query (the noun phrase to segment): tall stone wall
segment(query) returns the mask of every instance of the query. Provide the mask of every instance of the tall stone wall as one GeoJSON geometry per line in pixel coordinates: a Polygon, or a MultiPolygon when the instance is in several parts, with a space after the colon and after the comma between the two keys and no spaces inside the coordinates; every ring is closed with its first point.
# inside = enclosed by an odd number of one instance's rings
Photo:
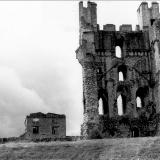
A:
{"type": "MultiPolygon", "coordinates": [[[[144,2],[141,4],[137,11],[138,13],[139,23],[136,27],[136,31],[132,31],[132,26],[128,24],[122,24],[117,32],[115,29],[115,25],[111,24],[106,24],[103,26],[103,30],[99,30],[97,22],[96,8],[96,4],[92,2],[88,2],[87,8],[83,7],[83,2],[79,2],[80,10],[79,14],[80,20],[80,45],[76,52],[76,56],[82,66],[83,76],[83,89],[84,121],[82,125],[82,135],[85,138],[92,138],[94,134],[100,134],[103,138],[108,133],[102,133],[101,128],[106,128],[102,124],[102,118],[104,123],[108,118],[113,119],[117,117],[124,117],[128,116],[134,118],[138,118],[145,109],[147,114],[147,106],[152,104],[152,106],[156,105],[156,112],[159,111],[160,90],[159,83],[159,73],[160,62],[159,55],[160,43],[159,45],[160,30],[158,17],[159,15],[159,7],[157,2],[153,2],[151,8],[148,8],[148,3],[144,2]],[[103,115],[99,115],[99,100],[102,99],[103,115]],[[118,105],[119,107],[118,97],[121,96],[122,103],[121,114],[120,116],[118,105]],[[140,98],[141,102],[140,108],[137,103],[137,98],[140,98]],[[121,53],[118,57],[116,52],[118,47],[121,53]],[[123,79],[120,79],[120,72],[123,76],[123,79]]],[[[135,130],[136,125],[131,125],[129,126],[119,126],[119,130],[121,130],[121,136],[133,136],[138,128],[138,124],[135,130]]],[[[140,136],[144,136],[142,129],[138,135],[140,136]]],[[[153,135],[150,132],[149,135],[153,135]]],[[[152,128],[156,127],[149,127],[152,128]]]]}

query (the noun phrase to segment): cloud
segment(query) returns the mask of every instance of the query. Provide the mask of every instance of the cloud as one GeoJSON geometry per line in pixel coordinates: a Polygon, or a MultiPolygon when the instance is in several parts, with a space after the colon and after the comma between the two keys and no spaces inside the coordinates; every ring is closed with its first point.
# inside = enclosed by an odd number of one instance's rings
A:
{"type": "Polygon", "coordinates": [[[24,132],[24,124],[25,116],[30,113],[40,111],[45,112],[47,111],[47,107],[43,101],[43,99],[39,96],[35,90],[26,88],[22,83],[18,75],[17,74],[13,69],[5,67],[0,67],[0,96],[0,127],[0,135],[1,137],[8,136],[18,136],[19,134],[24,132]]]}
{"type": "Polygon", "coordinates": [[[78,7],[77,2],[38,2],[34,3],[30,2],[17,2],[11,5],[9,3],[0,5],[0,18],[1,22],[0,29],[1,36],[0,37],[0,114],[0,136],[17,136],[24,132],[24,117],[30,113],[42,111],[43,112],[49,112],[61,114],[66,114],[67,122],[67,134],[78,135],[80,132],[80,125],[82,122],[82,90],[81,67],[75,56],[75,51],[78,46],[78,7]]]}
{"type": "MultiPolygon", "coordinates": [[[[82,85],[81,88],[77,87],[81,82],[81,78],[79,78],[81,74],[81,67],[78,63],[74,66],[79,65],[79,70],[75,70],[71,67],[65,67],[65,65],[59,65],[59,63],[54,63],[54,65],[48,65],[45,67],[41,67],[48,62],[47,60],[42,63],[38,63],[35,67],[32,63],[31,70],[26,70],[26,67],[21,67],[16,70],[13,68],[1,66],[0,69],[0,127],[0,137],[13,136],[18,136],[23,133],[25,128],[24,123],[25,118],[28,114],[36,112],[43,112],[45,113],[50,112],[60,114],[65,114],[67,121],[67,135],[80,135],[80,125],[82,122],[82,100],[81,96],[82,92],[82,85]]],[[[41,56],[38,58],[41,59],[41,56]]],[[[23,59],[19,59],[20,61],[23,59]]]]}

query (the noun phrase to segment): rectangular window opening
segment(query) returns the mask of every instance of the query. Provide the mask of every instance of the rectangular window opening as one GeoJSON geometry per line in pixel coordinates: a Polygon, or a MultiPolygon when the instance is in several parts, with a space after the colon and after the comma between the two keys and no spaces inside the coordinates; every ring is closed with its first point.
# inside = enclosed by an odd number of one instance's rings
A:
{"type": "Polygon", "coordinates": [[[33,126],[33,134],[39,134],[39,126],[33,126]]]}
{"type": "Polygon", "coordinates": [[[58,126],[53,126],[52,129],[52,133],[53,135],[57,135],[58,133],[58,126]]]}

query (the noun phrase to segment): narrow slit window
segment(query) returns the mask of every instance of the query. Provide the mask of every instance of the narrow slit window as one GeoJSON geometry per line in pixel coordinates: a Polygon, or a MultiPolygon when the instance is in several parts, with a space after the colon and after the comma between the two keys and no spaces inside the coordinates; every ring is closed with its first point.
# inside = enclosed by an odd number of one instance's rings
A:
{"type": "Polygon", "coordinates": [[[142,106],[142,102],[140,97],[137,97],[136,100],[138,109],[139,108],[143,107],[142,106]]]}
{"type": "Polygon", "coordinates": [[[122,96],[120,94],[117,99],[117,103],[118,111],[118,115],[121,115],[119,116],[123,115],[123,105],[122,96]]]}
{"type": "Polygon", "coordinates": [[[101,97],[99,100],[99,114],[102,115],[103,115],[103,102],[101,97]]]}
{"type": "Polygon", "coordinates": [[[119,58],[123,57],[122,56],[121,52],[121,48],[118,46],[117,45],[115,49],[116,53],[116,57],[119,58]]]}
{"type": "Polygon", "coordinates": [[[119,81],[124,81],[124,76],[122,72],[119,72],[119,81]]]}

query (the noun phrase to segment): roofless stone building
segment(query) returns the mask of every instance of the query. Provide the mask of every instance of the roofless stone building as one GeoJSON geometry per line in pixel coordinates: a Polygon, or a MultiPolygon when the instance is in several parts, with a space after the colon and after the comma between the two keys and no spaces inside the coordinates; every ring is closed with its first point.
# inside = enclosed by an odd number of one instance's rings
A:
{"type": "Polygon", "coordinates": [[[119,27],[119,31],[116,31],[114,24],[106,24],[103,26],[103,30],[100,30],[97,21],[97,5],[93,2],[88,2],[87,8],[83,6],[83,2],[79,2],[79,29],[80,33],[79,40],[79,47],[76,52],[76,57],[81,65],[82,66],[83,84],[83,96],[84,118],[81,129],[83,138],[92,138],[93,134],[98,134],[102,137],[107,137],[120,136],[124,137],[139,136],[149,136],[158,134],[158,127],[153,120],[154,120],[153,115],[159,112],[160,108],[160,23],[159,4],[154,1],[149,9],[147,2],[142,2],[137,11],[139,24],[137,25],[135,30],[132,30],[132,26],[128,24],[123,24],[119,27]],[[141,122],[146,122],[140,124],[137,118],[142,117],[142,113],[145,113],[145,117],[149,114],[147,119],[141,122]],[[102,101],[102,115],[99,111],[100,106],[99,101],[102,101]],[[129,121],[133,118],[130,124],[129,121]],[[149,108],[150,106],[150,110],[146,110],[149,108]]]}
{"type": "Polygon", "coordinates": [[[37,112],[39,113],[32,113],[26,117],[25,124],[26,128],[25,137],[27,139],[35,140],[34,139],[54,138],[65,138],[66,136],[66,119],[65,115],[61,115],[52,113],[43,114],[45,113],[37,112]]]}

